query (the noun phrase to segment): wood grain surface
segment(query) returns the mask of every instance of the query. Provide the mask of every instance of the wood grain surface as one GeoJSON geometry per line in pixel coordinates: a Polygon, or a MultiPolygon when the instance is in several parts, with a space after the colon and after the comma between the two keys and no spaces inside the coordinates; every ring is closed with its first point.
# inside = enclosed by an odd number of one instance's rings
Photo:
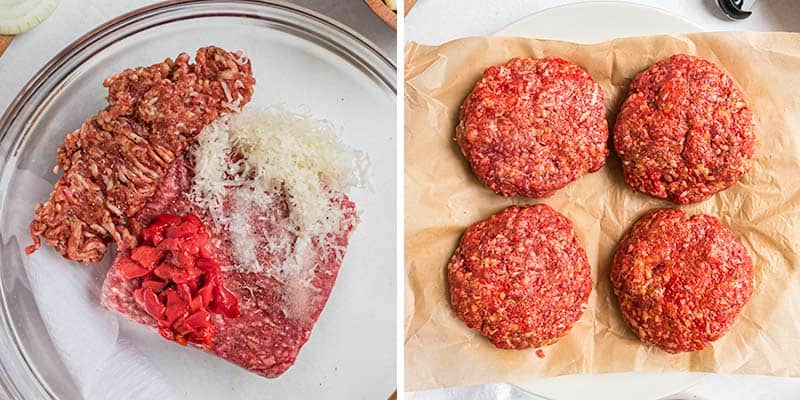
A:
{"type": "Polygon", "coordinates": [[[405,0],[405,4],[404,13],[406,16],[414,5],[415,5],[416,1],[417,0],[405,0]]]}
{"type": "Polygon", "coordinates": [[[13,36],[5,35],[0,35],[0,55],[3,55],[2,54],[11,42],[13,38],[13,36]]]}
{"type": "Polygon", "coordinates": [[[397,14],[393,11],[385,4],[383,0],[364,0],[371,10],[387,24],[391,27],[396,30],[397,26],[397,14]]]}

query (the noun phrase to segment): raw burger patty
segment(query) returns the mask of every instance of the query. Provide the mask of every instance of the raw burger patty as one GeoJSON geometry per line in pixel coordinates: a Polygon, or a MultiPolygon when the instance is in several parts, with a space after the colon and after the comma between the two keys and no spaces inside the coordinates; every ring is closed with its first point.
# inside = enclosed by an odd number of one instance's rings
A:
{"type": "Polygon", "coordinates": [[[685,204],[702,201],[734,184],[747,170],[754,151],[753,115],[730,76],[708,61],[687,55],[677,55],[657,63],[638,75],[631,84],[630,91],[619,112],[614,131],[614,145],[621,159],[626,182],[636,190],[679,204],[685,204]]]}
{"type": "MultiPolygon", "coordinates": [[[[301,348],[309,338],[312,329],[327,301],[336,279],[353,225],[345,223],[335,240],[341,251],[325,251],[312,244],[307,252],[308,262],[316,263],[309,288],[292,281],[281,282],[264,273],[246,272],[222,268],[222,284],[237,297],[241,317],[229,319],[214,314],[216,329],[211,348],[204,350],[266,377],[277,377],[292,366],[301,348]]],[[[191,186],[191,168],[181,159],[173,164],[165,177],[160,180],[156,193],[147,205],[135,218],[145,226],[157,215],[167,213],[182,215],[193,213],[201,217],[208,227],[223,265],[231,265],[232,246],[229,232],[214,228],[210,218],[195,207],[185,194],[191,186]]],[[[117,270],[117,262],[124,255],[120,252],[107,274],[100,299],[104,306],[138,323],[157,329],[157,322],[133,299],[134,280],[125,280],[117,270]]],[[[251,218],[267,220],[259,228],[276,238],[287,234],[288,220],[288,207],[283,203],[251,218]]],[[[279,256],[264,251],[258,251],[258,261],[263,265],[274,265],[282,262],[279,256]]],[[[349,219],[355,220],[355,206],[343,195],[339,201],[349,219]]],[[[252,240],[259,249],[267,249],[266,239],[254,236],[252,240]]]]}
{"type": "Polygon", "coordinates": [[[583,313],[583,306],[588,300],[592,285],[587,255],[578,242],[571,221],[545,204],[529,206],[512,206],[467,228],[448,266],[451,305],[456,313],[470,328],[478,330],[499,348],[516,349],[542,346],[553,343],[566,334],[583,313]]]}
{"type": "Polygon", "coordinates": [[[611,279],[625,321],[642,342],[660,347],[670,353],[702,350],[708,343],[722,337],[752,295],[754,274],[752,262],[745,248],[717,218],[707,215],[688,215],[678,209],[658,209],[643,216],[625,233],[613,260],[611,279]]]}
{"type": "Polygon", "coordinates": [[[576,64],[557,58],[534,59],[526,58],[514,58],[505,65],[489,67],[461,106],[460,119],[456,129],[456,139],[465,157],[480,180],[496,193],[506,196],[546,197],[588,172],[593,172],[603,167],[607,153],[608,129],[605,112],[603,91],[590,75],[576,64]]]}

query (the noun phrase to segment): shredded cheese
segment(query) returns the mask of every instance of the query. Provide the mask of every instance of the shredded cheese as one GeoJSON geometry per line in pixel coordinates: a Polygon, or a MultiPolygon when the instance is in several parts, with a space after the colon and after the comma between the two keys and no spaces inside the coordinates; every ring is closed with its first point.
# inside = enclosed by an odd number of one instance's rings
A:
{"type": "MultiPolygon", "coordinates": [[[[195,172],[190,196],[197,205],[207,210],[217,225],[228,229],[231,234],[233,255],[240,269],[258,271],[270,268],[281,281],[299,277],[304,281],[310,280],[314,265],[308,265],[304,247],[297,244],[311,243],[313,237],[322,249],[336,249],[334,243],[328,243],[340,229],[345,218],[344,211],[332,201],[337,194],[363,184],[367,161],[364,154],[348,147],[341,142],[339,133],[331,123],[288,111],[278,106],[264,109],[248,109],[236,114],[225,115],[204,128],[199,135],[197,143],[191,150],[195,172]],[[264,232],[258,232],[253,223],[254,218],[277,218],[266,211],[277,201],[286,201],[289,210],[288,223],[283,223],[288,230],[285,234],[264,232]],[[284,260],[280,266],[263,266],[258,262],[260,250],[274,258],[284,260]]],[[[267,221],[273,226],[280,225],[282,221],[267,221]]]]}

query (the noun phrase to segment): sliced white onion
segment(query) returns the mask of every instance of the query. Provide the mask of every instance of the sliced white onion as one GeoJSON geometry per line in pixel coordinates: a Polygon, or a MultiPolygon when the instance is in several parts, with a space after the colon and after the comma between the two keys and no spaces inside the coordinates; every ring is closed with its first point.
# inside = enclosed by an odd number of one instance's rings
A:
{"type": "Polygon", "coordinates": [[[384,2],[391,10],[396,11],[397,11],[397,1],[395,0],[384,0],[384,2]]]}
{"type": "Polygon", "coordinates": [[[59,0],[0,0],[0,34],[13,35],[27,31],[38,25],[48,17],[55,9],[59,3],[59,0]]]}

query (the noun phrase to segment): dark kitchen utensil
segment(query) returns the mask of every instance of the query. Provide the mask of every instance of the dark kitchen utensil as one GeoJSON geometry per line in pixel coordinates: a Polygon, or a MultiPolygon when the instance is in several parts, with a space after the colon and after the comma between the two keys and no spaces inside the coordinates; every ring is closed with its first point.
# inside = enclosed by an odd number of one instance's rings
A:
{"type": "Polygon", "coordinates": [[[733,20],[742,20],[748,18],[752,13],[751,11],[747,11],[741,10],[744,2],[743,0],[717,0],[718,5],[722,10],[726,16],[733,20]]]}

